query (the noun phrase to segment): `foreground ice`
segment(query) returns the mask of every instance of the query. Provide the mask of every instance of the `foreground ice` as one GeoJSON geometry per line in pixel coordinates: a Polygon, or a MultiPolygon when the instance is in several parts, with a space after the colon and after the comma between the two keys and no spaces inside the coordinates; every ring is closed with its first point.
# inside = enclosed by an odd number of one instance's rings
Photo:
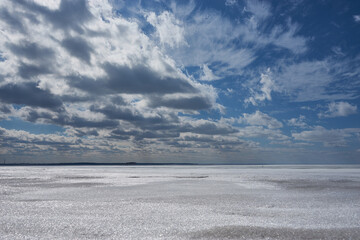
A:
{"type": "Polygon", "coordinates": [[[360,168],[298,167],[269,167],[219,166],[149,166],[63,167],[0,167],[0,239],[360,239],[360,168]]]}

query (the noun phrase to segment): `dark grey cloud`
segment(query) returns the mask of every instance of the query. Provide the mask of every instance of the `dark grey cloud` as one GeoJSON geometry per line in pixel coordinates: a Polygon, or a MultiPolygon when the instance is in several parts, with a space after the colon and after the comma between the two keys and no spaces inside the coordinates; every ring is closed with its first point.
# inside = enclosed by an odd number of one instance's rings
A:
{"type": "Polygon", "coordinates": [[[116,96],[109,98],[111,99],[111,103],[112,103],[119,106],[120,105],[127,105],[126,101],[120,96],[116,96]]]}
{"type": "Polygon", "coordinates": [[[111,88],[124,93],[158,93],[163,94],[167,93],[190,92],[195,92],[197,91],[190,83],[183,79],[169,77],[163,78],[157,73],[153,71],[149,68],[142,65],[138,65],[132,68],[125,66],[117,66],[112,64],[106,63],[103,68],[106,72],[108,76],[108,84],[111,88]]]}
{"type": "Polygon", "coordinates": [[[29,11],[39,14],[46,18],[47,21],[52,24],[53,27],[66,31],[70,29],[74,30],[81,33],[84,32],[82,25],[94,17],[88,9],[87,2],[86,0],[75,0],[77,1],[69,0],[63,0],[61,1],[59,9],[55,10],[51,10],[46,7],[44,7],[33,2],[22,0],[14,0],[13,2],[18,4],[22,6],[29,11]]]}
{"type": "Polygon", "coordinates": [[[5,119],[9,119],[8,118],[12,112],[13,108],[9,105],[1,104],[0,102],[0,121],[5,119]]]}
{"type": "Polygon", "coordinates": [[[131,68],[127,66],[119,66],[108,63],[104,64],[103,68],[107,75],[104,79],[94,79],[78,76],[72,76],[68,77],[68,84],[71,86],[96,95],[105,94],[125,93],[132,94],[156,94],[179,93],[195,93],[199,91],[187,81],[183,79],[172,77],[161,77],[159,73],[153,71],[147,67],[142,65],[138,65],[131,68]]]}
{"type": "Polygon", "coordinates": [[[141,141],[144,139],[158,139],[158,138],[162,139],[169,138],[176,138],[180,136],[180,133],[175,131],[151,131],[147,130],[145,131],[133,130],[129,130],[115,129],[117,130],[112,131],[110,137],[111,138],[112,138],[123,140],[127,140],[131,138],[129,137],[134,137],[135,142],[136,141],[141,141]]]}
{"type": "Polygon", "coordinates": [[[24,25],[22,21],[22,18],[18,16],[14,16],[14,14],[12,14],[5,8],[1,8],[0,11],[0,20],[5,22],[12,30],[20,32],[25,32],[26,30],[24,25]]]}
{"type": "Polygon", "coordinates": [[[126,140],[130,139],[131,136],[135,136],[140,134],[140,132],[136,130],[128,130],[116,129],[111,132],[110,138],[118,139],[122,140],[126,140]]]}
{"type": "MultiPolygon", "coordinates": [[[[223,126],[212,122],[195,123],[187,122],[182,124],[177,116],[168,116],[157,119],[158,122],[161,118],[161,122],[155,123],[148,119],[144,118],[140,121],[131,121],[131,123],[136,126],[136,130],[121,130],[119,129],[115,130],[111,133],[112,137],[122,139],[126,139],[131,136],[135,137],[135,140],[139,141],[145,138],[176,138],[180,137],[180,133],[187,133],[185,132],[193,133],[202,134],[203,141],[215,143],[220,141],[211,138],[212,135],[227,135],[238,132],[238,130],[232,127],[227,125],[223,126]]],[[[201,141],[200,137],[194,137],[191,140],[189,136],[185,141],[201,141]]],[[[227,140],[223,140],[224,144],[230,142],[227,140]]]]}
{"type": "MultiPolygon", "coordinates": [[[[13,136],[9,136],[1,138],[3,139],[1,140],[6,141],[12,143],[8,146],[14,148],[14,146],[13,144],[25,143],[35,145],[33,144],[40,145],[46,145],[50,146],[55,145],[66,145],[75,144],[73,143],[68,143],[61,141],[54,141],[35,139],[29,139],[31,140],[25,139],[21,139],[17,137],[13,136]]],[[[80,140],[79,138],[78,143],[81,143],[81,139],[80,140]]]]}
{"type": "Polygon", "coordinates": [[[238,132],[238,130],[230,126],[223,126],[210,122],[204,122],[196,125],[192,125],[188,123],[178,129],[182,132],[188,132],[201,134],[210,135],[225,135],[238,132]]]}
{"type": "Polygon", "coordinates": [[[178,148],[210,148],[208,149],[215,147],[212,145],[216,144],[216,141],[188,141],[182,138],[168,139],[164,138],[158,140],[164,143],[164,144],[172,146],[178,148]]]}
{"type": "Polygon", "coordinates": [[[28,121],[35,122],[41,119],[48,123],[54,124],[62,126],[70,126],[76,128],[116,128],[118,125],[118,121],[105,119],[104,120],[96,121],[89,120],[82,117],[77,116],[67,113],[65,109],[60,109],[59,111],[51,113],[45,112],[39,112],[33,109],[29,109],[26,113],[25,120],[28,121]]]}
{"type": "Polygon", "coordinates": [[[129,140],[130,138],[130,136],[126,135],[112,135],[109,137],[108,138],[120,140],[129,140]]]}
{"type": "Polygon", "coordinates": [[[62,95],[61,98],[63,102],[74,103],[79,102],[83,102],[92,101],[95,99],[91,96],[87,95],[83,96],[79,96],[74,94],[64,94],[66,95],[62,95]]]}
{"type": "Polygon", "coordinates": [[[175,131],[145,131],[140,134],[136,136],[135,135],[135,140],[141,140],[147,138],[155,139],[162,138],[176,138],[180,136],[180,133],[175,131]]]}
{"type": "Polygon", "coordinates": [[[193,136],[186,136],[182,139],[180,140],[194,142],[199,142],[210,143],[219,142],[213,138],[212,137],[208,135],[204,136],[197,136],[191,135],[193,136]]]}
{"type": "Polygon", "coordinates": [[[91,111],[95,112],[99,112],[104,114],[107,118],[112,119],[116,119],[128,121],[132,122],[133,121],[140,121],[144,119],[142,115],[138,114],[135,114],[131,109],[127,108],[119,108],[113,105],[107,105],[103,107],[99,107],[95,105],[92,105],[90,108],[91,111]]]}
{"type": "Polygon", "coordinates": [[[211,143],[217,143],[213,146],[221,145],[236,146],[243,144],[245,143],[241,141],[237,139],[238,140],[221,139],[217,139],[210,136],[185,136],[183,140],[186,141],[196,142],[211,143]]]}
{"type": "Polygon", "coordinates": [[[27,113],[25,119],[25,120],[31,122],[35,122],[39,119],[45,119],[49,120],[49,124],[50,123],[53,116],[50,112],[39,112],[33,109],[27,109],[29,110],[25,112],[27,113]]]}
{"type": "Polygon", "coordinates": [[[90,110],[94,112],[98,112],[103,114],[109,119],[115,119],[120,120],[127,121],[141,129],[151,130],[154,131],[159,130],[174,129],[178,128],[174,124],[178,123],[179,121],[178,117],[173,114],[169,114],[165,116],[160,114],[153,116],[145,117],[142,113],[134,111],[127,107],[118,107],[114,105],[108,105],[100,107],[96,105],[91,105],[90,110]]]}
{"type": "Polygon", "coordinates": [[[94,130],[95,129],[89,130],[83,130],[75,129],[74,128],[75,134],[77,137],[90,136],[99,136],[99,135],[98,131],[94,130]]]}
{"type": "Polygon", "coordinates": [[[18,72],[21,77],[25,79],[29,79],[38,75],[51,73],[50,68],[49,70],[48,66],[42,65],[38,65],[28,64],[21,62],[19,68],[18,67],[18,72]]]}
{"type": "Polygon", "coordinates": [[[247,147],[251,147],[251,143],[235,138],[229,138],[231,139],[221,137],[217,138],[210,135],[192,135],[190,136],[186,136],[178,138],[168,139],[164,138],[158,140],[166,144],[178,148],[210,148],[215,149],[222,152],[230,152],[237,151],[241,148],[247,147]]]}
{"type": "Polygon", "coordinates": [[[45,150],[37,148],[39,146],[48,146],[57,150],[71,150],[72,146],[77,146],[82,143],[83,143],[82,139],[68,139],[58,138],[55,136],[38,136],[27,133],[17,134],[16,131],[3,129],[0,128],[0,137],[1,135],[0,147],[5,148],[10,148],[16,150],[17,154],[21,153],[28,154],[30,150],[33,153],[38,151],[43,152],[45,150]]]}
{"type": "Polygon", "coordinates": [[[50,58],[53,58],[55,53],[52,49],[40,46],[36,43],[33,43],[25,41],[25,42],[21,43],[18,45],[11,43],[6,44],[6,45],[10,51],[14,54],[18,56],[24,57],[31,60],[46,60],[48,61],[52,59],[50,58]]]}
{"type": "Polygon", "coordinates": [[[53,25],[61,29],[71,28],[75,30],[79,30],[79,25],[84,23],[88,21],[93,18],[92,14],[88,9],[86,0],[75,0],[77,1],[69,0],[62,0],[60,6],[58,10],[52,11],[44,12],[45,16],[51,21],[53,25]]]}
{"type": "Polygon", "coordinates": [[[88,120],[84,118],[76,116],[67,116],[61,115],[54,119],[53,118],[53,122],[59,125],[64,125],[81,128],[113,128],[117,126],[118,126],[118,122],[113,120],[109,120],[95,121],[88,120]]]}
{"type": "Polygon", "coordinates": [[[166,99],[157,97],[151,98],[149,106],[152,107],[157,107],[164,106],[170,108],[176,109],[193,110],[197,110],[208,109],[212,107],[212,104],[207,97],[201,96],[196,96],[194,97],[184,97],[173,99],[166,99]]]}
{"type": "Polygon", "coordinates": [[[68,37],[70,38],[65,38],[61,43],[62,46],[66,49],[69,54],[87,63],[88,64],[90,64],[91,56],[92,51],[93,53],[93,48],[90,46],[86,40],[80,37],[68,37]]]}
{"type": "Polygon", "coordinates": [[[133,134],[137,139],[148,138],[152,138],[157,135],[165,137],[165,136],[178,137],[181,132],[189,132],[208,135],[225,135],[238,132],[238,130],[228,125],[222,125],[207,121],[192,123],[190,122],[182,123],[176,114],[169,114],[163,115],[158,113],[156,116],[146,117],[141,112],[136,112],[127,107],[120,107],[113,105],[97,106],[99,105],[92,105],[89,109],[94,112],[98,112],[104,114],[109,119],[116,119],[126,121],[136,127],[141,131],[133,132],[116,131],[112,133],[116,135],[124,135],[133,134]]]}
{"type": "Polygon", "coordinates": [[[5,113],[11,113],[11,108],[9,106],[5,105],[0,105],[0,112],[5,113]]]}
{"type": "Polygon", "coordinates": [[[19,44],[7,43],[6,45],[11,52],[18,57],[22,57],[32,61],[32,62],[37,61],[41,63],[36,64],[32,63],[30,64],[20,61],[18,69],[18,72],[21,77],[25,79],[29,79],[38,75],[51,73],[51,64],[55,56],[55,52],[52,49],[40,46],[39,44],[26,41],[19,44]]]}
{"type": "Polygon", "coordinates": [[[131,136],[138,135],[140,132],[136,130],[127,130],[118,129],[114,130],[110,133],[114,135],[131,136]]]}
{"type": "Polygon", "coordinates": [[[113,93],[115,93],[110,91],[112,90],[107,89],[106,83],[100,84],[102,83],[98,82],[102,80],[95,81],[97,80],[88,77],[77,75],[67,76],[67,82],[70,87],[73,87],[92,94],[95,95],[100,95],[113,93]]]}
{"type": "MultiPolygon", "coordinates": [[[[64,127],[64,134],[43,134],[47,137],[16,131],[7,131],[8,140],[12,138],[10,146],[15,144],[28,145],[29,149],[42,149],[35,145],[49,145],[50,149],[71,150],[73,144],[92,142],[92,147],[102,141],[109,149],[116,148],[113,143],[123,140],[130,142],[129,149],[142,152],[142,147],[151,151],[156,151],[155,143],[174,141],[179,146],[185,142],[182,133],[197,133],[205,135],[225,135],[237,132],[233,128],[219,124],[205,121],[201,122],[178,116],[178,112],[172,109],[199,110],[211,108],[215,92],[204,93],[206,87],[192,81],[172,65],[172,60],[162,56],[160,48],[153,51],[146,48],[134,58],[131,52],[124,52],[129,62],[118,66],[113,59],[100,59],[103,64],[95,66],[102,68],[104,75],[100,77],[86,77],[91,74],[83,74],[69,62],[57,61],[58,53],[67,53],[71,59],[79,59],[87,69],[87,64],[96,63],[97,46],[93,38],[112,39],[120,34],[137,38],[141,32],[127,31],[128,26],[119,26],[120,32],[113,32],[106,26],[98,32],[86,28],[93,17],[88,9],[87,0],[62,0],[59,9],[53,10],[28,0],[8,0],[8,9],[2,9],[1,16],[9,16],[2,25],[7,29],[14,28],[21,36],[20,41],[11,41],[13,32],[3,42],[6,49],[6,56],[9,60],[0,58],[0,60],[18,67],[15,71],[6,72],[4,78],[8,81],[22,76],[24,83],[5,84],[0,73],[0,111],[2,118],[19,117],[23,120],[34,123],[50,124],[64,127]],[[42,81],[48,76],[52,78],[40,83],[56,87],[57,95],[48,90],[38,88],[39,75],[42,81]],[[149,104],[142,107],[130,101],[133,97],[149,104]],[[35,36],[44,36],[43,43],[52,43],[52,48],[47,47],[35,36]],[[21,140],[20,134],[28,134],[30,140],[21,140]],[[159,63],[159,68],[152,68],[152,61],[159,63]],[[19,104],[21,108],[15,110],[11,104],[19,104]],[[38,35],[30,36],[31,30],[38,35]],[[167,107],[162,109],[157,107],[167,107]]],[[[112,50],[127,46],[127,42],[112,41],[114,48],[101,55],[108,57],[112,50]]],[[[141,48],[138,42],[133,44],[141,48]]],[[[152,45],[151,39],[148,44],[152,45]]],[[[134,22],[130,21],[132,27],[134,22]]],[[[109,23],[113,22],[110,18],[109,23]]]]}
{"type": "Polygon", "coordinates": [[[10,84],[4,85],[0,87],[0,101],[7,103],[14,104],[22,104],[35,107],[40,107],[53,109],[61,107],[62,103],[60,99],[56,96],[45,90],[38,88],[36,83],[24,83],[20,84],[10,84]]]}
{"type": "Polygon", "coordinates": [[[164,142],[168,145],[178,148],[191,148],[196,147],[193,143],[181,142],[180,142],[176,140],[165,141],[168,139],[162,139],[163,143],[164,142]]]}

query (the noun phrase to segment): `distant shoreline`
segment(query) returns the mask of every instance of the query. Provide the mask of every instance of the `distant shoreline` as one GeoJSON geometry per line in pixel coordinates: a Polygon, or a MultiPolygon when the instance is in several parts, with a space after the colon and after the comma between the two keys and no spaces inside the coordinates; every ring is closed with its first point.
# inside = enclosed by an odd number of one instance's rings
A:
{"type": "Polygon", "coordinates": [[[74,163],[10,163],[0,164],[0,166],[88,166],[97,165],[102,166],[100,165],[112,166],[110,165],[119,166],[126,166],[145,165],[198,165],[200,164],[192,163],[139,163],[135,162],[115,163],[106,163],[86,162],[76,162],[74,163]]]}
{"type": "Polygon", "coordinates": [[[237,163],[190,163],[151,163],[135,162],[113,163],[109,163],[87,162],[76,162],[72,163],[4,163],[0,163],[0,167],[3,166],[222,166],[220,165],[229,166],[257,166],[259,167],[264,166],[268,167],[275,166],[294,166],[292,167],[299,166],[297,167],[306,166],[335,166],[333,167],[340,166],[360,166],[360,163],[340,163],[330,164],[308,163],[278,163],[274,164],[270,163],[241,163],[243,164],[237,163]]]}

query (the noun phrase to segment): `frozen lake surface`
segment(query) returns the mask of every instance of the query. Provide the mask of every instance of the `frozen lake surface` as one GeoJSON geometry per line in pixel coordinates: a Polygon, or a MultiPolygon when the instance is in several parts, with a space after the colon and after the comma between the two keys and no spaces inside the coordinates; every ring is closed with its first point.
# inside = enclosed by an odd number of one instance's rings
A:
{"type": "Polygon", "coordinates": [[[245,166],[68,166],[32,167],[0,167],[0,239],[7,239],[360,239],[360,169],[356,167],[339,168],[335,167],[270,166],[265,168],[245,166]]]}

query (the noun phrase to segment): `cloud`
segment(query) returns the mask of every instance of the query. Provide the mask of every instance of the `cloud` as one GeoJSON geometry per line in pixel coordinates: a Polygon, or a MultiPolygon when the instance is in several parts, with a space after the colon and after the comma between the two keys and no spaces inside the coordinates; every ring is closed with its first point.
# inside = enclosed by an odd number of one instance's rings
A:
{"type": "Polygon", "coordinates": [[[290,140],[290,138],[282,133],[280,129],[272,129],[266,128],[262,126],[247,126],[243,128],[240,128],[238,133],[236,135],[242,138],[254,138],[267,139],[273,141],[283,141],[290,140]]]}
{"type": "MultiPolygon", "coordinates": [[[[217,108],[217,93],[213,87],[195,81],[178,68],[174,60],[162,52],[147,35],[143,33],[137,21],[128,20],[116,14],[107,2],[68,1],[39,3],[35,1],[18,0],[1,2],[2,15],[13,16],[17,21],[0,19],[0,24],[5,37],[0,39],[0,48],[4,57],[0,64],[1,76],[0,91],[1,113],[0,118],[17,117],[24,121],[62,126],[66,129],[65,134],[81,140],[95,136],[101,141],[119,146],[129,144],[128,150],[133,150],[141,143],[148,141],[149,146],[157,143],[158,138],[178,138],[182,132],[204,134],[231,134],[237,131],[233,128],[208,121],[202,122],[194,121],[190,116],[197,111],[217,108]],[[179,112],[190,114],[188,118],[179,120],[179,112]],[[16,109],[12,108],[13,103],[19,105],[16,109]]],[[[181,28],[179,22],[169,13],[159,17],[157,24],[168,24],[167,20],[181,28]]],[[[174,47],[180,42],[174,38],[168,38],[163,39],[165,45],[174,47]]]]}
{"type": "Polygon", "coordinates": [[[85,151],[90,151],[94,154],[96,152],[102,152],[102,154],[112,152],[122,152],[121,148],[119,148],[113,143],[95,138],[90,137],[86,139],[81,139],[75,136],[63,136],[55,134],[33,134],[20,130],[13,130],[5,129],[0,127],[0,136],[3,141],[0,142],[0,146],[2,150],[2,153],[8,154],[14,156],[20,156],[22,162],[26,162],[26,160],[33,160],[32,157],[38,159],[47,154],[54,160],[60,155],[59,161],[64,162],[64,156],[69,153],[73,153],[75,155],[80,154],[85,151]]]}
{"type": "Polygon", "coordinates": [[[118,127],[119,123],[111,119],[105,119],[103,115],[96,114],[88,110],[80,110],[63,107],[60,111],[54,112],[47,109],[34,109],[30,107],[23,107],[16,112],[16,116],[18,116],[27,121],[33,122],[37,122],[50,124],[54,124],[62,126],[69,126],[77,128],[101,128],[105,129],[118,127]]]}
{"type": "Polygon", "coordinates": [[[329,104],[328,105],[328,110],[324,113],[319,113],[318,116],[321,117],[329,118],[338,117],[345,117],[349,115],[356,114],[357,112],[357,106],[355,105],[351,105],[350,103],[341,101],[339,102],[333,102],[329,104]]]}
{"type": "Polygon", "coordinates": [[[342,47],[339,47],[335,46],[330,49],[337,55],[343,57],[347,55],[345,54],[344,54],[341,48],[342,47]]]}
{"type": "MultiPolygon", "coordinates": [[[[191,11],[185,16],[181,16],[183,20],[184,38],[188,45],[179,46],[178,48],[168,49],[167,52],[174,57],[174,58],[179,65],[190,66],[202,66],[207,63],[219,62],[223,64],[224,66],[219,65],[213,69],[221,75],[230,70],[230,71],[247,66],[253,59],[253,54],[251,50],[241,48],[237,48],[234,44],[230,44],[233,40],[238,38],[238,34],[233,25],[228,19],[224,18],[216,12],[193,12],[191,11]],[[223,26],[220,28],[217,26],[223,26]]],[[[180,11],[183,14],[180,7],[176,7],[176,11],[180,11]]],[[[174,12],[174,16],[177,17],[177,12],[174,12]]]]}
{"type": "Polygon", "coordinates": [[[76,31],[80,33],[83,31],[83,24],[93,19],[93,16],[89,10],[87,0],[70,1],[72,0],[62,0],[60,4],[58,9],[53,10],[47,7],[38,4],[34,2],[23,0],[17,0],[16,3],[33,12],[37,14],[41,14],[54,28],[67,31],[68,30],[72,30],[76,31]]]}
{"type": "MultiPolygon", "coordinates": [[[[0,128],[0,147],[13,154],[50,152],[54,154],[73,153],[77,156],[94,152],[115,154],[120,153],[132,154],[147,153],[159,156],[170,156],[163,153],[179,153],[186,149],[180,156],[192,153],[203,154],[204,149],[209,149],[209,153],[251,150],[271,143],[292,143],[292,139],[283,132],[283,120],[274,118],[253,107],[263,107],[265,101],[273,106],[277,104],[278,95],[282,94],[290,101],[334,100],[336,105],[323,114],[331,116],[349,115],[355,106],[338,106],[342,101],[355,97],[359,74],[355,58],[338,62],[338,58],[313,61],[302,61],[303,54],[307,54],[309,38],[302,36],[301,25],[290,19],[278,24],[271,24],[273,7],[269,1],[228,1],[221,11],[204,5],[196,5],[193,0],[187,3],[165,2],[137,2],[70,0],[0,0],[0,119],[24,121],[28,124],[47,124],[60,126],[63,132],[51,134],[34,134],[19,130],[0,128]],[[254,106],[245,106],[254,109],[251,113],[244,113],[236,105],[235,94],[254,106]],[[226,16],[223,11],[235,11],[240,9],[238,17],[226,16]],[[239,85],[251,89],[250,96],[242,93],[239,85]],[[338,78],[349,79],[348,84],[339,84],[338,78]],[[246,4],[244,11],[239,8],[246,4]],[[112,3],[119,8],[114,10],[112,3]]],[[[304,116],[287,120],[288,126],[307,127],[304,116]]],[[[293,133],[297,141],[305,141],[307,133],[293,133]]],[[[339,130],[344,136],[345,142],[353,136],[348,130],[339,130]]],[[[339,50],[336,46],[332,50],[336,53],[346,52],[346,47],[339,50]]],[[[291,146],[312,144],[308,142],[297,142],[291,146]]]]}
{"type": "Polygon", "coordinates": [[[255,17],[260,19],[264,19],[271,15],[271,11],[270,13],[271,8],[270,4],[269,4],[265,1],[249,0],[247,2],[246,0],[246,5],[245,10],[252,13],[255,17]]]}
{"type": "Polygon", "coordinates": [[[308,128],[308,124],[305,121],[305,116],[301,115],[297,118],[292,118],[287,121],[287,123],[290,127],[291,126],[302,128],[308,128]]]}
{"type": "Polygon", "coordinates": [[[5,113],[11,113],[13,108],[11,105],[5,105],[1,104],[0,107],[0,112],[5,113]]]}
{"type": "Polygon", "coordinates": [[[203,74],[200,76],[200,80],[207,81],[211,81],[220,79],[220,77],[216,76],[208,66],[205,63],[202,67],[203,74]]]}
{"type": "Polygon", "coordinates": [[[162,106],[174,109],[193,110],[198,110],[209,109],[214,105],[208,97],[202,96],[190,96],[188,97],[177,97],[173,98],[165,97],[160,98],[158,97],[151,98],[151,100],[149,106],[154,107],[160,107],[162,106]]]}
{"type": "Polygon", "coordinates": [[[360,129],[358,128],[333,129],[324,129],[326,128],[319,126],[315,126],[314,129],[297,133],[292,133],[292,137],[296,140],[308,142],[318,142],[322,143],[326,147],[337,147],[346,146],[347,144],[347,139],[348,139],[354,136],[354,134],[358,134],[360,133],[360,129]]]}
{"type": "Polygon", "coordinates": [[[252,89],[250,89],[252,93],[253,96],[250,97],[244,100],[247,104],[249,102],[256,106],[258,103],[266,100],[271,101],[272,99],[271,95],[272,91],[276,91],[278,89],[277,88],[272,79],[271,72],[268,68],[266,72],[261,74],[260,83],[261,86],[258,92],[252,89]]]}
{"type": "MultiPolygon", "coordinates": [[[[194,3],[190,0],[189,4],[177,4],[173,2],[169,7],[173,12],[167,11],[157,15],[154,12],[149,20],[154,27],[160,24],[154,20],[166,16],[168,20],[166,26],[172,26],[173,31],[181,32],[181,34],[163,30],[163,41],[160,41],[160,47],[167,46],[171,46],[164,49],[167,54],[172,56],[179,66],[191,67],[196,66],[202,68],[210,66],[215,76],[222,78],[235,75],[242,74],[246,67],[258,59],[258,53],[266,47],[271,47],[275,46],[297,54],[305,52],[307,40],[298,34],[300,26],[294,23],[289,20],[285,26],[279,25],[272,26],[266,34],[262,31],[266,24],[265,18],[270,15],[271,6],[268,3],[259,1],[249,1],[247,9],[251,10],[250,17],[247,12],[243,12],[239,21],[233,21],[219,12],[213,9],[199,8],[194,7],[194,3]],[[164,37],[169,35],[169,39],[164,37]],[[164,42],[172,43],[170,45],[164,42]]],[[[155,38],[160,39],[160,32],[156,31],[155,38]]]]}
{"type": "Polygon", "coordinates": [[[329,85],[333,81],[333,77],[330,75],[329,70],[328,63],[324,61],[319,61],[317,62],[304,62],[297,64],[290,65],[285,67],[282,71],[277,77],[277,84],[280,90],[289,94],[293,101],[299,101],[297,102],[308,101],[313,101],[322,99],[326,99],[328,97],[325,91],[325,87],[329,85]]]}
{"type": "Polygon", "coordinates": [[[257,110],[256,112],[252,114],[248,114],[244,113],[242,118],[241,116],[238,121],[241,123],[244,123],[249,125],[258,126],[265,126],[271,129],[279,128],[283,127],[283,124],[279,121],[274,118],[273,118],[268,115],[257,110]]]}
{"type": "Polygon", "coordinates": [[[333,59],[327,59],[320,61],[306,61],[290,64],[281,64],[278,70],[273,71],[274,84],[278,92],[282,93],[290,98],[290,101],[297,102],[301,102],[325,100],[329,100],[333,101],[341,99],[351,99],[355,98],[355,94],[353,88],[359,83],[358,78],[359,73],[355,70],[357,65],[357,60],[352,60],[348,59],[340,62],[333,59]],[[344,81],[348,82],[348,84],[340,84],[344,81]]]}
{"type": "Polygon", "coordinates": [[[181,25],[181,22],[175,18],[173,14],[167,11],[163,11],[158,17],[154,12],[147,14],[146,18],[149,23],[154,26],[156,30],[155,34],[159,39],[161,44],[166,44],[171,47],[178,47],[181,45],[187,45],[184,36],[184,29],[181,25]]]}
{"type": "Polygon", "coordinates": [[[51,72],[47,65],[44,64],[40,65],[28,64],[21,62],[19,64],[18,72],[20,76],[24,79],[29,79],[43,74],[47,74],[51,73],[51,72]]]}
{"type": "Polygon", "coordinates": [[[84,77],[72,76],[68,77],[68,84],[79,89],[95,94],[113,94],[117,93],[138,94],[151,94],[182,93],[180,92],[189,93],[194,93],[198,91],[186,78],[165,77],[146,66],[140,64],[132,67],[117,65],[109,63],[105,63],[102,68],[106,74],[103,78],[97,79],[91,79],[84,77]]]}
{"type": "Polygon", "coordinates": [[[56,109],[62,106],[61,100],[56,96],[45,90],[39,88],[36,83],[26,83],[22,84],[7,84],[0,87],[0,101],[11,104],[22,104],[31,106],[36,107],[41,107],[45,108],[56,109]]]}
{"type": "Polygon", "coordinates": [[[13,43],[7,43],[6,46],[10,49],[13,54],[19,57],[24,57],[29,60],[33,61],[36,60],[47,61],[52,58],[54,57],[55,52],[50,48],[41,46],[37,43],[33,42],[26,41],[22,42],[21,42],[17,45],[13,43]]]}
{"type": "Polygon", "coordinates": [[[0,102],[0,121],[3,120],[8,120],[11,115],[12,115],[15,110],[12,105],[5,104],[1,104],[0,102]]]}
{"type": "Polygon", "coordinates": [[[219,136],[203,135],[197,134],[187,133],[182,135],[177,139],[172,139],[163,141],[169,145],[173,147],[179,148],[198,149],[215,149],[224,152],[239,151],[256,147],[256,143],[249,141],[245,141],[233,136],[219,136]]]}
{"type": "Polygon", "coordinates": [[[300,25],[289,20],[287,23],[286,27],[275,26],[272,31],[271,36],[271,38],[267,41],[271,41],[271,43],[275,45],[289,50],[294,53],[299,55],[304,54],[307,52],[308,48],[307,43],[310,40],[298,34],[301,29],[300,25]]]}
{"type": "Polygon", "coordinates": [[[355,22],[359,23],[360,21],[360,15],[354,15],[353,17],[355,22]]]}
{"type": "Polygon", "coordinates": [[[74,115],[61,115],[51,121],[57,125],[70,126],[77,128],[100,128],[104,129],[109,128],[113,128],[118,126],[118,122],[116,121],[106,119],[100,120],[89,120],[83,117],[81,117],[74,115]]]}
{"type": "Polygon", "coordinates": [[[103,106],[94,105],[90,106],[90,111],[97,113],[101,113],[105,115],[107,119],[114,119],[127,121],[133,125],[141,128],[139,129],[146,129],[150,126],[153,128],[158,125],[162,124],[166,125],[170,122],[175,123],[178,121],[176,116],[169,114],[165,114],[158,113],[146,115],[139,109],[128,107],[130,106],[119,107],[115,105],[107,105],[103,106]]]}
{"type": "Polygon", "coordinates": [[[90,64],[91,56],[92,51],[93,53],[93,49],[83,38],[79,37],[75,38],[71,37],[63,39],[61,43],[61,44],[68,52],[68,53],[77,58],[80,60],[84,61],[85,63],[90,64]]]}
{"type": "Polygon", "coordinates": [[[237,0],[226,0],[225,3],[226,6],[233,6],[237,4],[237,0]]]}
{"type": "Polygon", "coordinates": [[[25,30],[24,26],[22,22],[22,18],[18,18],[14,16],[5,8],[1,8],[0,11],[0,18],[14,31],[25,32],[25,30]]]}
{"type": "Polygon", "coordinates": [[[194,133],[208,135],[226,135],[236,133],[239,131],[235,128],[230,125],[223,123],[216,122],[208,120],[196,120],[192,119],[190,121],[186,121],[191,119],[186,118],[182,118],[180,119],[184,122],[179,126],[179,131],[182,132],[194,133]]]}
{"type": "Polygon", "coordinates": [[[32,0],[35,2],[39,5],[49,8],[49,9],[54,10],[59,9],[61,1],[62,0],[32,0]]]}

